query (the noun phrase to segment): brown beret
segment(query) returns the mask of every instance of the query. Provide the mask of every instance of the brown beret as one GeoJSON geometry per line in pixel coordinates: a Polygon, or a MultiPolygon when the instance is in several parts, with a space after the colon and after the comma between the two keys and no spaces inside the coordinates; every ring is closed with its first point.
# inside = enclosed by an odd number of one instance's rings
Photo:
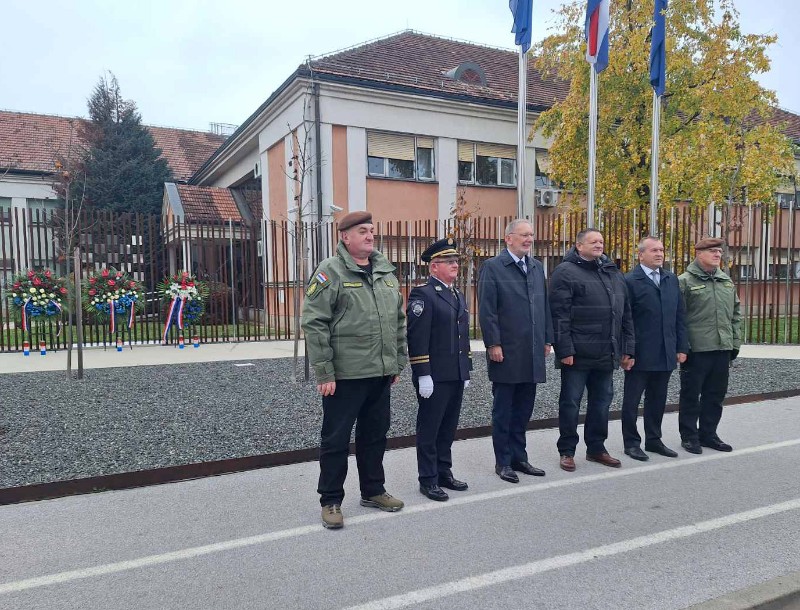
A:
{"type": "Polygon", "coordinates": [[[724,239],[718,238],[706,237],[697,242],[694,247],[695,251],[699,251],[714,248],[721,248],[724,243],[724,239]]]}
{"type": "Polygon", "coordinates": [[[372,223],[372,214],[366,211],[356,211],[347,214],[339,221],[338,228],[339,231],[344,231],[361,224],[372,223]]]}

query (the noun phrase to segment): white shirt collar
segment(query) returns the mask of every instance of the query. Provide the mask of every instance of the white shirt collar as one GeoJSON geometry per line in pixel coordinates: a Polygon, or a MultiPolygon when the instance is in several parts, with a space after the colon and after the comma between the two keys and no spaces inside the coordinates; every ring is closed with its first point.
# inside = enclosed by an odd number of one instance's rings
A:
{"type": "Polygon", "coordinates": [[[430,277],[435,280],[441,284],[446,288],[449,290],[450,290],[451,286],[447,284],[438,278],[432,275],[430,277]]]}
{"type": "Polygon", "coordinates": [[[661,273],[659,268],[652,269],[640,263],[640,266],[645,274],[649,277],[651,277],[651,275],[654,271],[660,275],[661,273]]]}
{"type": "Polygon", "coordinates": [[[516,265],[520,260],[524,260],[524,257],[517,257],[514,253],[509,250],[508,251],[508,252],[514,261],[516,265]]]}

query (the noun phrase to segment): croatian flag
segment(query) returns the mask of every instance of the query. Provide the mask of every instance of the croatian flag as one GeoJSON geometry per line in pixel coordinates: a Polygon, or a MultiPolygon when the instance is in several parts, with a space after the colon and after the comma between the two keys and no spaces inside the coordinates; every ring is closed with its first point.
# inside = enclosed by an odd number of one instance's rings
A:
{"type": "Polygon", "coordinates": [[[609,17],[609,0],[588,0],[585,24],[585,36],[587,43],[587,50],[586,57],[588,62],[593,65],[596,73],[602,72],[608,66],[608,39],[609,17]]]}
{"type": "Polygon", "coordinates": [[[665,90],[666,53],[665,42],[665,16],[664,14],[667,9],[667,0],[654,0],[654,23],[651,33],[650,74],[650,82],[657,96],[663,95],[665,90]]]}
{"type": "Polygon", "coordinates": [[[513,16],[513,24],[511,32],[516,34],[515,39],[515,44],[522,47],[522,51],[526,52],[530,49],[532,37],[532,4],[533,0],[509,0],[509,7],[513,16]]]}

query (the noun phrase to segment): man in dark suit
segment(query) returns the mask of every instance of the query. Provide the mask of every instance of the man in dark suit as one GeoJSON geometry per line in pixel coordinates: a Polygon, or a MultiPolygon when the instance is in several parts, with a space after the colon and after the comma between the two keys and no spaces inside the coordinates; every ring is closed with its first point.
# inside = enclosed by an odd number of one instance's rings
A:
{"type": "Polygon", "coordinates": [[[459,255],[455,248],[453,239],[441,239],[422,252],[421,260],[429,263],[430,278],[428,282],[411,290],[407,307],[407,334],[413,383],[415,387],[419,406],[416,425],[416,444],[420,493],[435,501],[446,501],[449,497],[442,487],[458,491],[467,490],[468,484],[453,477],[451,449],[458,423],[464,389],[468,386],[472,367],[469,339],[469,314],[464,297],[457,290],[454,285],[459,269],[459,255]]]}
{"type": "Polygon", "coordinates": [[[644,462],[650,458],[640,447],[641,439],[637,429],[637,411],[644,392],[644,410],[645,450],[669,457],[677,457],[677,453],[663,444],[661,437],[661,425],[666,403],[669,379],[677,364],[685,362],[688,349],[684,307],[677,276],[661,268],[664,261],[664,245],[658,238],[650,236],[641,240],[638,246],[639,264],[625,276],[633,317],[637,356],[633,367],[625,372],[624,393],[622,408],[622,431],[626,455],[644,462]]]}
{"type": "Polygon", "coordinates": [[[505,240],[507,247],[497,256],[482,264],[478,281],[479,320],[483,338],[487,351],[488,375],[493,384],[492,438],[496,464],[495,471],[501,479],[513,483],[519,482],[516,471],[535,476],[544,476],[545,472],[529,464],[526,449],[526,428],[533,411],[537,384],[545,382],[545,357],[550,353],[553,331],[542,264],[529,255],[534,238],[532,225],[526,220],[517,218],[506,227],[505,240]]]}

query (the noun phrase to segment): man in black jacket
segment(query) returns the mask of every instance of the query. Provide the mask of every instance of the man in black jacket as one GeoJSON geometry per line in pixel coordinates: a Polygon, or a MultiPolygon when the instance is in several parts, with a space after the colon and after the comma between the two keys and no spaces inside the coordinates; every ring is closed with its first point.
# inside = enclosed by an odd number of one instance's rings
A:
{"type": "Polygon", "coordinates": [[[621,462],[609,455],[604,444],[608,434],[608,413],[613,394],[613,372],[619,364],[627,371],[634,365],[635,344],[633,324],[624,277],[615,264],[603,254],[604,238],[598,230],[589,228],[578,233],[575,245],[552,273],[550,289],[550,305],[553,321],[556,365],[561,371],[561,389],[559,401],[559,417],[560,437],[557,444],[560,456],[560,468],[570,472],[575,470],[574,456],[579,438],[577,431],[580,404],[585,388],[588,392],[584,438],[587,448],[587,460],[618,468],[621,462]]]}
{"type": "Polygon", "coordinates": [[[493,400],[492,421],[492,433],[496,473],[504,482],[519,483],[516,471],[535,476],[544,476],[546,472],[529,464],[526,449],[526,428],[533,411],[537,384],[545,382],[545,358],[550,352],[552,341],[552,325],[542,264],[529,255],[534,239],[532,224],[523,219],[516,219],[506,227],[505,238],[507,248],[481,265],[478,286],[479,320],[487,355],[488,376],[492,383],[493,400]]]}
{"type": "Polygon", "coordinates": [[[677,276],[662,268],[664,260],[664,245],[657,237],[645,237],[638,245],[639,264],[625,276],[632,311],[636,342],[636,362],[632,369],[625,372],[624,393],[622,405],[622,431],[626,455],[644,462],[650,458],[641,448],[641,438],[637,429],[638,406],[644,392],[644,410],[645,450],[669,457],[677,457],[677,453],[664,445],[661,439],[661,424],[666,404],[668,383],[673,370],[687,359],[688,346],[684,307],[677,276]]]}

